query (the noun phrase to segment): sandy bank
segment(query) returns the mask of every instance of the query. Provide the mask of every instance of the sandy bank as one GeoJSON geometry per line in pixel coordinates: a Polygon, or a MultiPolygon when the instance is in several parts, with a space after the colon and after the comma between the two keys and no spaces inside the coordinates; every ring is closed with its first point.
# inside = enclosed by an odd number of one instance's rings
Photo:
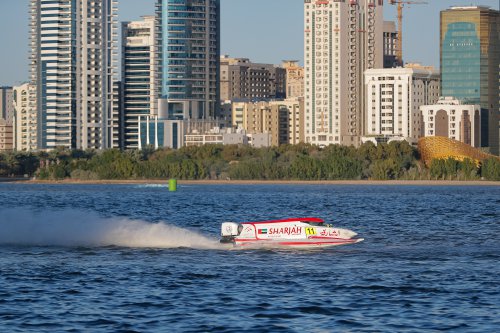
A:
{"type": "MultiPolygon", "coordinates": [[[[265,184],[274,185],[373,185],[378,186],[382,185],[387,186],[461,186],[500,186],[500,181],[439,181],[419,180],[415,181],[407,180],[383,181],[367,180],[353,180],[331,181],[278,181],[272,180],[268,181],[254,180],[249,181],[241,180],[178,180],[178,185],[267,185],[265,184]]],[[[38,184],[86,184],[90,185],[107,184],[163,184],[168,185],[168,180],[147,179],[135,180],[100,180],[84,181],[69,179],[58,181],[22,180],[11,180],[11,183],[38,184]]],[[[9,182],[7,179],[3,182],[9,182]]]]}

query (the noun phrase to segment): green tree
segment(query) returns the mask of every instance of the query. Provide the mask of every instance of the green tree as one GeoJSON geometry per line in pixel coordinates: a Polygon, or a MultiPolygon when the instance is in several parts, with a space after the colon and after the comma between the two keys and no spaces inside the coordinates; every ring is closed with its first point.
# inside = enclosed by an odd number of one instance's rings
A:
{"type": "Polygon", "coordinates": [[[373,178],[377,180],[390,180],[395,179],[398,173],[398,167],[396,162],[391,158],[388,159],[375,161],[373,165],[373,178]]]}
{"type": "Polygon", "coordinates": [[[449,158],[445,160],[444,161],[445,177],[449,179],[450,180],[454,179],[457,177],[457,173],[459,168],[459,162],[456,160],[452,158],[449,158]]]}
{"type": "Polygon", "coordinates": [[[19,175],[21,170],[19,161],[14,153],[15,152],[8,152],[4,154],[3,162],[4,168],[3,166],[4,172],[6,176],[19,175]]]}
{"type": "Polygon", "coordinates": [[[500,181],[500,161],[498,158],[492,157],[483,161],[481,167],[481,175],[484,179],[494,181],[500,181]]]}
{"type": "Polygon", "coordinates": [[[477,176],[478,168],[475,162],[470,159],[466,159],[460,163],[459,164],[459,180],[472,180],[477,179],[477,176]]]}
{"type": "Polygon", "coordinates": [[[431,161],[430,170],[430,174],[433,179],[444,179],[446,176],[446,169],[445,164],[443,159],[434,159],[431,161]]]}

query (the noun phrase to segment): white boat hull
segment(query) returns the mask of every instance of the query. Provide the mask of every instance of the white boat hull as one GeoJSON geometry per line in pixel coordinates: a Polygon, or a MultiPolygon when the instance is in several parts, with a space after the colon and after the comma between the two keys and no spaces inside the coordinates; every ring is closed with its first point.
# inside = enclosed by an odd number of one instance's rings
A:
{"type": "Polygon", "coordinates": [[[359,243],[365,239],[359,238],[360,239],[345,240],[341,239],[337,240],[329,240],[325,241],[311,240],[298,241],[294,240],[272,241],[252,240],[249,241],[245,240],[235,240],[233,244],[235,247],[256,248],[316,248],[322,248],[338,246],[359,243]]]}

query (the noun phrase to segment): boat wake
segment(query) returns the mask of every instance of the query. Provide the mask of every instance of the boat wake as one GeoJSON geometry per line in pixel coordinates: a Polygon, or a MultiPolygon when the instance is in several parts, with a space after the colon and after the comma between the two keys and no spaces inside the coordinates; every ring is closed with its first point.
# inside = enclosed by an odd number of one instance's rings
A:
{"type": "Polygon", "coordinates": [[[136,186],[139,188],[168,188],[168,185],[162,184],[141,184],[136,186]]]}
{"type": "Polygon", "coordinates": [[[164,223],[152,223],[140,220],[133,220],[126,218],[103,218],[94,213],[83,211],[67,210],[52,212],[35,212],[24,209],[5,209],[0,211],[0,245],[63,246],[73,247],[84,246],[96,247],[101,246],[113,246],[143,248],[179,248],[210,249],[214,250],[228,248],[219,243],[218,239],[207,237],[193,231],[164,223]]]}

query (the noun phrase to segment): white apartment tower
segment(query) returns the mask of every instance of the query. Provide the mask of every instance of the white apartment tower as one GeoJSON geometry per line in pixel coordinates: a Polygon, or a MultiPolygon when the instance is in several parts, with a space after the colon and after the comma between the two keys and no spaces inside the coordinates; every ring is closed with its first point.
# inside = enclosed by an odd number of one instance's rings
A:
{"type": "Polygon", "coordinates": [[[156,86],[157,78],[157,71],[155,25],[156,23],[155,16],[144,16],[142,21],[122,22],[122,71],[123,93],[124,98],[123,107],[123,123],[124,149],[137,149],[139,146],[138,140],[139,116],[153,116],[157,115],[157,111],[158,87],[156,86]]]}
{"type": "Polygon", "coordinates": [[[437,103],[440,96],[440,76],[438,71],[424,67],[400,68],[372,69],[365,71],[366,95],[367,104],[366,115],[366,131],[363,141],[385,140],[405,140],[415,145],[422,134],[422,120],[420,106],[437,103]]]}
{"type": "Polygon", "coordinates": [[[117,126],[113,120],[113,81],[115,72],[116,40],[117,36],[116,15],[117,0],[30,0],[31,66],[31,83],[36,86],[38,129],[37,138],[38,149],[53,149],[57,147],[84,149],[91,148],[102,149],[111,147],[113,128],[117,126]]]}
{"type": "Polygon", "coordinates": [[[306,129],[305,136],[306,142],[321,145],[337,144],[358,145],[365,130],[364,117],[364,70],[383,67],[383,0],[304,0],[305,20],[305,115],[306,129]]]}

